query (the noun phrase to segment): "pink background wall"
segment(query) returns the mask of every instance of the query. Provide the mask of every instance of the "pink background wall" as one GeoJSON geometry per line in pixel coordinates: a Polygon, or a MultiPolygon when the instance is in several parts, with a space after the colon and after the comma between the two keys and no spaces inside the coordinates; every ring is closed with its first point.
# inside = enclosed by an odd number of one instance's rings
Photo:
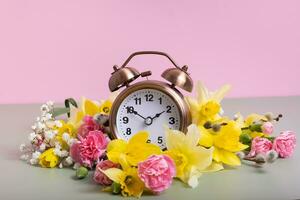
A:
{"type": "MultiPolygon", "coordinates": [[[[210,88],[215,89],[223,83],[230,83],[234,86],[230,97],[288,95],[300,95],[300,1],[238,1],[195,1],[143,1],[139,0],[129,1],[71,0],[67,1],[59,0],[44,1],[40,0],[0,0],[0,103],[18,103],[41,102],[51,99],[57,101],[61,101],[70,96],[78,98],[82,95],[93,99],[104,98],[109,93],[107,84],[113,64],[121,64],[131,52],[139,50],[156,50],[165,51],[172,55],[180,65],[187,64],[194,80],[202,79],[210,88]]],[[[170,66],[166,59],[155,56],[135,59],[131,66],[138,66],[141,70],[152,69],[154,78],[158,78],[165,67],[170,66]]]]}

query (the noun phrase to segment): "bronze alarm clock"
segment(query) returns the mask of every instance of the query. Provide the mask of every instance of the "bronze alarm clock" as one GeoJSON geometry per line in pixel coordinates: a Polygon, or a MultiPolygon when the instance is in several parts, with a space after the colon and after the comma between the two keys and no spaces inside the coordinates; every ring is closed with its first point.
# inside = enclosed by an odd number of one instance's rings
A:
{"type": "Polygon", "coordinates": [[[189,108],[182,95],[176,87],[178,87],[191,93],[193,86],[193,82],[187,71],[187,66],[179,67],[169,55],[163,52],[151,51],[141,51],[131,54],[121,67],[119,68],[115,65],[113,68],[114,70],[109,81],[109,87],[111,91],[116,91],[123,87],[126,87],[116,98],[112,106],[110,114],[110,123],[111,137],[112,139],[119,138],[126,140],[128,140],[139,131],[144,130],[149,132],[149,142],[159,145],[162,149],[166,148],[164,133],[164,125],[165,125],[172,129],[184,131],[191,122],[191,118],[189,108]],[[137,69],[131,67],[127,67],[127,65],[134,56],[152,54],[165,56],[174,66],[174,67],[166,69],[161,76],[170,83],[154,80],[146,80],[133,84],[131,83],[140,77],[149,77],[152,71],[148,71],[140,73],[137,69]]]}

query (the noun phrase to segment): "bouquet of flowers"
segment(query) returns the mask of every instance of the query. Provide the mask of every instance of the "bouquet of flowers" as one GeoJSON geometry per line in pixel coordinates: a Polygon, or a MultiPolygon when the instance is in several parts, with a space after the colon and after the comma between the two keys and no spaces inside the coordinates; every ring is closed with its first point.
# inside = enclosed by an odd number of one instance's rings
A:
{"type": "Polygon", "coordinates": [[[239,112],[232,119],[223,115],[221,104],[222,99],[231,87],[227,84],[214,92],[209,92],[202,83],[198,81],[196,98],[185,97],[191,109],[192,122],[186,133],[164,127],[167,150],[161,150],[159,146],[147,142],[149,133],[145,131],[138,132],[128,141],[120,139],[110,139],[108,135],[110,131],[108,125],[110,109],[114,100],[114,95],[104,101],[97,102],[82,97],[80,105],[73,99],[66,99],[64,108],[54,106],[53,102],[49,101],[41,106],[41,114],[32,127],[33,132],[29,134],[29,144],[23,144],[19,147],[22,152],[21,158],[31,164],[49,168],[60,167],[58,168],[68,167],[76,169],[76,175],[78,179],[85,178],[88,173],[93,173],[93,179],[95,183],[101,185],[104,191],[125,196],[139,197],[144,193],[158,194],[169,188],[175,178],[194,188],[198,185],[200,174],[219,171],[229,166],[240,166],[244,161],[258,166],[262,166],[267,163],[272,163],[278,158],[287,158],[291,156],[296,146],[296,137],[293,131],[283,131],[274,137],[274,124],[282,118],[281,114],[275,116],[271,113],[261,114],[251,114],[244,118],[239,112]],[[67,119],[60,118],[60,114],[69,114],[67,119]]]}

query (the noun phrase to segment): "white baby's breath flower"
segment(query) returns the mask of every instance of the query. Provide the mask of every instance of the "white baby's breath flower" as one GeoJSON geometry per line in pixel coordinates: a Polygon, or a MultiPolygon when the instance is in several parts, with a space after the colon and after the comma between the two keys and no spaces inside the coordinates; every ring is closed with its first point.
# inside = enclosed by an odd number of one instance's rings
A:
{"type": "Polygon", "coordinates": [[[59,157],[67,157],[69,154],[69,152],[65,150],[62,150],[60,153],[61,156],[59,157]]]}
{"type": "Polygon", "coordinates": [[[68,142],[68,144],[70,147],[79,140],[75,139],[77,138],[71,138],[68,142]]]}
{"type": "Polygon", "coordinates": [[[25,144],[21,144],[19,148],[22,153],[25,149],[26,147],[26,145],[25,144]]]}
{"type": "Polygon", "coordinates": [[[50,111],[49,107],[47,106],[49,105],[43,104],[40,109],[42,113],[45,113],[50,111]]]}
{"type": "Polygon", "coordinates": [[[30,159],[29,162],[31,165],[35,165],[38,164],[38,160],[36,159],[30,159]]]}
{"type": "Polygon", "coordinates": [[[72,165],[73,163],[73,158],[72,160],[71,156],[68,156],[65,160],[65,161],[68,165],[72,165]]]}
{"type": "Polygon", "coordinates": [[[47,144],[43,143],[39,146],[40,151],[43,151],[41,152],[45,151],[46,147],[46,145],[47,144]]]}
{"type": "Polygon", "coordinates": [[[60,148],[54,148],[53,153],[54,151],[54,154],[60,157],[61,157],[61,152],[60,148]]]}
{"type": "Polygon", "coordinates": [[[39,158],[41,154],[39,151],[36,151],[32,153],[32,159],[39,159],[39,158]]]}
{"type": "Polygon", "coordinates": [[[60,120],[55,120],[55,125],[58,127],[62,127],[63,124],[62,124],[60,120]]]}
{"type": "Polygon", "coordinates": [[[34,132],[37,128],[36,125],[32,125],[34,126],[31,126],[31,128],[34,132]]]}
{"type": "Polygon", "coordinates": [[[41,130],[46,128],[46,124],[45,123],[37,122],[36,125],[37,125],[37,129],[41,130]]]}
{"type": "Polygon", "coordinates": [[[54,106],[54,102],[52,101],[47,101],[46,103],[49,107],[53,107],[54,106]]]}
{"type": "Polygon", "coordinates": [[[29,155],[28,154],[24,154],[20,156],[20,159],[26,161],[29,159],[29,155]]]}
{"type": "Polygon", "coordinates": [[[58,167],[61,169],[63,168],[63,166],[62,162],[61,162],[58,167]]]}
{"type": "Polygon", "coordinates": [[[44,117],[46,118],[46,122],[47,121],[52,119],[52,114],[51,113],[47,113],[44,117]]]}
{"type": "Polygon", "coordinates": [[[77,170],[80,166],[81,168],[81,164],[77,163],[76,162],[73,166],[73,169],[77,170]]]}
{"type": "Polygon", "coordinates": [[[62,138],[64,141],[68,143],[68,142],[70,139],[70,135],[69,134],[65,132],[64,134],[63,132],[62,138]]]}
{"type": "Polygon", "coordinates": [[[46,131],[44,135],[45,135],[45,139],[50,140],[54,138],[55,134],[52,130],[47,130],[49,131],[46,131]]]}
{"type": "Polygon", "coordinates": [[[30,142],[34,140],[36,137],[36,133],[33,132],[29,134],[28,139],[30,142]]]}

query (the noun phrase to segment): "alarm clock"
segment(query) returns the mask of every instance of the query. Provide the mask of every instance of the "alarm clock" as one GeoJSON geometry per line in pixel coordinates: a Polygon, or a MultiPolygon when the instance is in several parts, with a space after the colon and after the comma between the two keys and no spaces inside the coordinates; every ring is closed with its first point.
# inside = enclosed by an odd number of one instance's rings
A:
{"type": "Polygon", "coordinates": [[[111,108],[109,121],[110,131],[110,137],[113,139],[121,139],[128,140],[136,133],[143,130],[149,132],[149,137],[148,142],[155,143],[165,150],[166,146],[164,132],[164,126],[177,130],[184,131],[191,122],[191,117],[189,108],[181,92],[175,87],[178,87],[186,91],[191,92],[193,87],[193,81],[187,72],[188,66],[179,67],[169,55],[163,52],[151,51],[140,51],[130,55],[121,67],[115,65],[113,68],[113,72],[109,81],[109,88],[111,92],[118,90],[123,87],[125,88],[116,98],[111,108]],[[136,69],[132,67],[127,67],[127,65],[134,56],[150,54],[165,56],[175,66],[167,69],[160,75],[168,82],[164,82],[155,80],[148,80],[148,77],[151,76],[151,71],[146,71],[141,73],[136,69]],[[140,77],[146,77],[147,80],[144,80],[134,84],[131,83],[140,77]]]}

